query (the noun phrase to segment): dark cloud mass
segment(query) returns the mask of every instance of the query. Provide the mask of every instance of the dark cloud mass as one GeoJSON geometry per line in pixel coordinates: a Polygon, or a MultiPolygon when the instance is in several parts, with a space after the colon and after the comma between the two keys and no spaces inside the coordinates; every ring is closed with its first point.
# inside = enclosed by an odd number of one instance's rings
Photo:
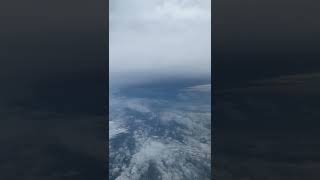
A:
{"type": "Polygon", "coordinates": [[[320,25],[318,21],[320,14],[317,8],[320,3],[313,1],[253,1],[249,0],[241,1],[226,0],[228,1],[215,1],[213,17],[214,30],[213,57],[215,106],[214,113],[215,117],[216,151],[215,155],[216,179],[291,179],[319,179],[319,140],[320,135],[318,131],[319,123],[319,75],[320,69],[318,48],[320,25]]]}
{"type": "Polygon", "coordinates": [[[108,73],[107,53],[108,5],[107,1],[88,1],[84,0],[76,1],[72,0],[62,1],[44,1],[34,0],[28,1],[14,0],[0,2],[0,20],[1,24],[0,35],[0,120],[1,141],[0,160],[0,179],[37,179],[41,180],[68,179],[103,179],[106,175],[105,149],[106,129],[105,124],[107,95],[108,73]]]}

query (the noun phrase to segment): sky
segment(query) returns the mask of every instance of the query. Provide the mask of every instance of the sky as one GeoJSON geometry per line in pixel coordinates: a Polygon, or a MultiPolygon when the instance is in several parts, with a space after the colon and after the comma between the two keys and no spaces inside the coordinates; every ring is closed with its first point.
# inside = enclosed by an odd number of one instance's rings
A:
{"type": "Polygon", "coordinates": [[[143,0],[134,0],[136,1],[124,0],[120,1],[112,0],[110,2],[109,57],[109,69],[111,86],[126,85],[160,80],[158,78],[205,77],[210,76],[211,54],[211,1],[185,0],[180,1],[176,0],[170,1],[157,0],[153,1],[143,0]]]}

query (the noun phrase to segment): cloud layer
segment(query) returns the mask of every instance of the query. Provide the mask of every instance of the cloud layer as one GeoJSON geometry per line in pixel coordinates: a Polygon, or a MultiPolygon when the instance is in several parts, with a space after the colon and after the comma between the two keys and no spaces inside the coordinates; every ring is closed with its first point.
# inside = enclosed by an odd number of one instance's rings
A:
{"type": "Polygon", "coordinates": [[[210,85],[201,85],[180,89],[176,97],[172,99],[160,98],[145,98],[129,97],[122,95],[112,95],[110,99],[110,108],[109,131],[109,158],[109,179],[119,180],[168,179],[203,180],[210,179],[211,169],[211,121],[210,102],[199,100],[199,97],[209,99],[210,91],[203,91],[202,87],[210,88],[210,85]]]}
{"type": "Polygon", "coordinates": [[[210,72],[211,54],[211,27],[210,23],[211,19],[211,0],[205,0],[200,1],[194,0],[173,0],[169,1],[165,0],[157,0],[153,1],[141,0],[132,1],[128,0],[116,1],[114,0],[110,2],[110,26],[109,35],[110,39],[109,43],[110,47],[110,62],[109,66],[111,84],[125,84],[129,82],[141,82],[156,79],[157,76],[167,77],[198,76],[209,76],[210,72]]]}

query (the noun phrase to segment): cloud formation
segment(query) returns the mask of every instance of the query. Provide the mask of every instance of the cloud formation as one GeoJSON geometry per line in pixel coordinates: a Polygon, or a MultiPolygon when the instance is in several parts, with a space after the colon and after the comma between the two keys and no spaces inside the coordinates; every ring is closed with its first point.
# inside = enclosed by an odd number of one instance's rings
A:
{"type": "Polygon", "coordinates": [[[180,77],[209,76],[210,72],[211,54],[211,0],[184,0],[180,1],[176,0],[154,0],[156,1],[140,0],[133,1],[127,0],[120,1],[112,0],[110,3],[110,26],[109,35],[110,39],[109,44],[110,59],[109,64],[110,78],[111,84],[122,84],[155,80],[157,76],[168,77],[180,77]]]}
{"type": "Polygon", "coordinates": [[[203,101],[197,102],[198,97],[201,96],[208,99],[209,94],[202,91],[197,91],[191,92],[199,94],[197,98],[193,99],[194,96],[189,96],[188,90],[198,87],[209,87],[209,85],[202,85],[189,87],[179,90],[176,98],[145,98],[129,97],[122,95],[112,95],[110,99],[110,104],[109,133],[112,132],[109,138],[109,179],[120,180],[166,179],[203,180],[210,179],[211,169],[211,117],[210,102],[203,101]]]}

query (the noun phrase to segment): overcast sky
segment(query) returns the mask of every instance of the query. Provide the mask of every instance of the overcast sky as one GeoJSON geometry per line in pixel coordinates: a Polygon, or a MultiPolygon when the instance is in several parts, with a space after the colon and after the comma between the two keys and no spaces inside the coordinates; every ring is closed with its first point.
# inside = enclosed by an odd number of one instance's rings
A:
{"type": "Polygon", "coordinates": [[[109,61],[110,81],[112,87],[115,84],[142,83],[147,81],[171,77],[179,78],[182,77],[210,77],[211,51],[211,0],[134,0],[110,0],[110,12],[109,47],[110,57],[109,61]]]}

